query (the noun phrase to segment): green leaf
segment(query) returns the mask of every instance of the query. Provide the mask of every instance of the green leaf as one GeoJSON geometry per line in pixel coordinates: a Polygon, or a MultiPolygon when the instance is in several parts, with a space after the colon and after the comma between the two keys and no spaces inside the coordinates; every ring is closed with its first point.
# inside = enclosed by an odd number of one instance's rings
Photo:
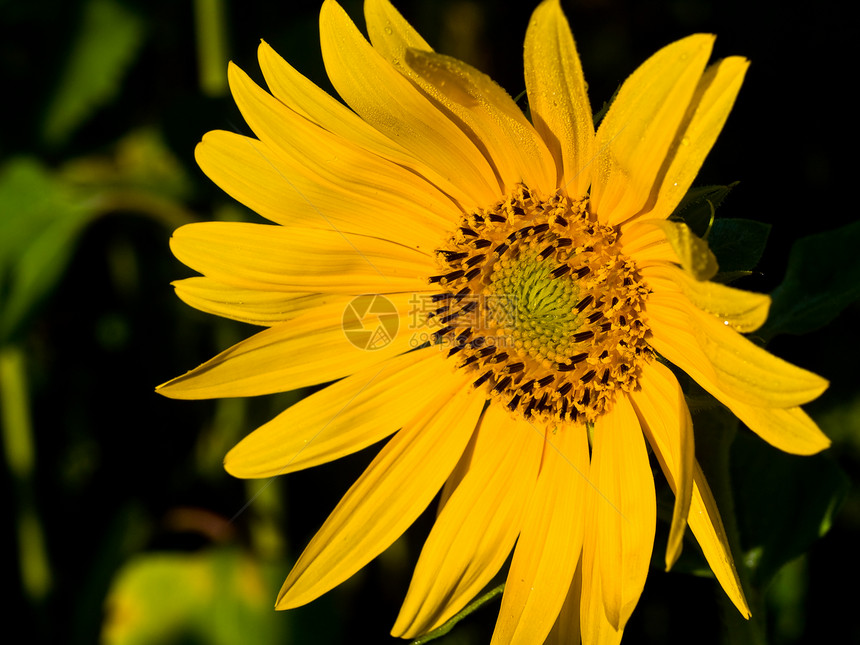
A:
{"type": "Polygon", "coordinates": [[[860,246],[860,222],[856,222],[834,230],[806,237],[796,241],[790,252],[787,271],[782,283],[771,293],[772,303],[768,322],[756,333],[767,341],[779,333],[802,334],[816,330],[831,321],[847,306],[860,298],[860,256],[857,251],[860,246]]]}
{"type": "Polygon", "coordinates": [[[101,641],[106,645],[142,645],[152,643],[196,642],[217,645],[236,645],[247,643],[262,645],[291,642],[288,632],[291,622],[286,614],[273,611],[269,597],[278,572],[268,570],[237,550],[222,548],[194,553],[158,553],[141,555],[133,559],[118,573],[106,600],[107,616],[103,628],[101,641]]]}
{"type": "Polygon", "coordinates": [[[90,0],[85,6],[81,24],[74,41],[57,89],[49,105],[42,129],[43,140],[52,146],[61,143],[98,108],[106,104],[119,94],[122,76],[131,63],[142,42],[144,31],[143,21],[122,4],[114,0],[90,0]]]}
{"type": "Polygon", "coordinates": [[[738,182],[723,186],[710,186],[690,188],[669,219],[683,222],[699,237],[704,238],[717,259],[720,273],[716,279],[722,282],[729,282],[748,273],[756,266],[763,253],[771,227],[767,224],[751,220],[735,218],[715,218],[715,212],[738,182]]]}
{"type": "Polygon", "coordinates": [[[709,232],[714,221],[714,214],[716,210],[726,197],[737,184],[736,182],[726,186],[709,186],[690,188],[669,219],[686,223],[697,236],[707,239],[709,232]]]}
{"type": "Polygon", "coordinates": [[[755,586],[762,590],[784,565],[807,551],[813,542],[828,532],[834,516],[850,487],[849,479],[829,455],[797,456],[780,452],[748,433],[739,433],[732,447],[732,474],[736,511],[739,524],[742,544],[755,586]]]}
{"type": "Polygon", "coordinates": [[[752,270],[758,263],[764,251],[771,227],[769,224],[747,219],[719,218],[714,221],[707,239],[710,248],[717,258],[720,273],[746,272],[752,270]]]}
{"type": "Polygon", "coordinates": [[[4,215],[0,222],[0,342],[7,342],[21,327],[36,306],[58,281],[69,261],[80,231],[96,214],[93,204],[80,198],[69,188],[36,161],[28,158],[17,158],[0,169],[0,210],[4,215]]]}

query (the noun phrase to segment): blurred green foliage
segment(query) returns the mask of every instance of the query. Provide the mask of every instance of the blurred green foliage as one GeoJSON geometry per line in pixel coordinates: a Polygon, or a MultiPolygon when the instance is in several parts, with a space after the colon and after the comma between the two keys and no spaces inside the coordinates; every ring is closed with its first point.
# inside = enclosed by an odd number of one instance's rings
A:
{"type": "MultiPolygon", "coordinates": [[[[329,466],[271,481],[245,483],[229,479],[220,466],[222,455],[243,435],[307,393],[299,392],[250,400],[184,403],[162,400],[152,386],[188,369],[248,334],[250,328],[193,312],[173,298],[168,283],[189,273],[169,255],[167,240],[172,229],[195,219],[255,219],[205,179],[193,164],[193,146],[206,130],[222,128],[249,133],[226,93],[226,64],[229,57],[258,79],[254,49],[261,37],[325,88],[315,26],[319,0],[288,3],[145,0],[0,0],[0,68],[4,81],[4,128],[0,128],[0,397],[6,498],[13,501],[3,523],[7,615],[27,623],[32,643],[334,643],[357,639],[381,642],[394,619],[433,511],[359,575],[310,606],[279,614],[271,606],[292,560],[372,455],[373,448],[329,466]]],[[[860,394],[854,369],[860,276],[858,224],[843,192],[854,166],[838,160],[856,141],[856,116],[838,102],[827,113],[848,131],[826,137],[810,121],[843,80],[831,60],[847,60],[851,39],[840,2],[826,0],[812,12],[756,10],[747,3],[594,1],[563,2],[578,40],[594,106],[601,105],[629,72],[659,46],[693,31],[717,32],[718,55],[746,54],[754,63],[734,113],[703,171],[702,182],[676,214],[710,242],[726,281],[773,294],[772,317],[756,337],[780,355],[822,374],[834,385],[808,409],[835,443],[829,453],[808,459],[783,455],[760,442],[691,385],[697,424],[697,451],[719,498],[755,615],[749,626],[718,607],[719,594],[692,540],[672,573],[664,574],[659,544],[654,569],[626,637],[628,642],[673,643],[769,642],[786,644],[860,641],[860,628],[846,620],[854,604],[841,585],[859,575],[860,497],[854,484],[860,472],[860,394]]],[[[442,51],[465,59],[496,77],[515,97],[522,92],[521,41],[534,2],[495,3],[488,0],[403,0],[394,4],[442,51]]],[[[497,596],[438,640],[445,643],[486,643],[494,620],[497,596]]],[[[361,25],[359,0],[342,3],[361,25]]],[[[666,489],[660,507],[672,509],[666,489]]]]}
{"type": "Polygon", "coordinates": [[[122,78],[142,44],[144,28],[142,20],[121,3],[114,0],[91,0],[83,5],[81,20],[64,67],[58,86],[49,103],[42,127],[42,138],[48,145],[57,145],[66,140],[78,126],[105,104],[115,98],[122,86],[122,78]]]}
{"type": "Polygon", "coordinates": [[[257,561],[235,549],[205,549],[189,555],[181,552],[145,554],[131,559],[119,573],[106,600],[107,615],[102,634],[105,645],[148,645],[154,643],[195,642],[229,645],[236,643],[275,644],[288,642],[289,621],[272,611],[269,590],[281,574],[276,570],[263,571],[257,561]]]}
{"type": "Polygon", "coordinates": [[[12,340],[16,332],[31,316],[34,308],[54,286],[70,259],[76,238],[83,228],[97,214],[91,205],[73,198],[68,188],[38,161],[31,158],[17,158],[7,163],[0,171],[0,200],[8,210],[2,221],[2,241],[0,276],[2,280],[4,305],[0,319],[0,339],[4,344],[12,340]]]}

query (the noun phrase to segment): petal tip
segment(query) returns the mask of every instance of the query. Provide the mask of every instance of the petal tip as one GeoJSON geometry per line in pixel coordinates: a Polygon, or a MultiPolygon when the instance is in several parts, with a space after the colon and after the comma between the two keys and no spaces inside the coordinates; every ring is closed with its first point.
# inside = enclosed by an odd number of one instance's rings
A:
{"type": "Polygon", "coordinates": [[[158,385],[154,388],[154,392],[162,396],[173,399],[180,399],[184,398],[181,394],[177,392],[173,382],[177,380],[174,378],[158,385]]]}
{"type": "Polygon", "coordinates": [[[234,456],[235,447],[225,455],[222,461],[222,466],[227,473],[233,477],[238,478],[243,478],[241,474],[241,469],[237,468],[235,454],[234,456]]]}
{"type": "Polygon", "coordinates": [[[238,479],[252,479],[273,478],[282,473],[287,468],[279,469],[277,465],[273,467],[270,460],[266,460],[264,455],[262,456],[258,446],[249,446],[246,440],[241,441],[226,453],[222,461],[222,465],[225,471],[231,476],[238,479]]]}

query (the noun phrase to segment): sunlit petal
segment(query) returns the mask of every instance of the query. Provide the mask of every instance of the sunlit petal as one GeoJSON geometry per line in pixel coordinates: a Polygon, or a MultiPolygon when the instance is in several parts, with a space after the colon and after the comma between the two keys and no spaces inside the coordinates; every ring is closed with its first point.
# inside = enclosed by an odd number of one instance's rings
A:
{"type": "Polygon", "coordinates": [[[643,366],[641,389],[631,393],[631,399],[644,432],[676,497],[666,552],[666,568],[670,569],[681,553],[683,535],[687,524],[693,490],[694,441],[692,420],[680,385],[669,369],[654,360],[643,366]]]}
{"type": "Polygon", "coordinates": [[[734,563],[722,521],[713,496],[699,465],[694,463],[694,486],[688,523],[708,562],[711,569],[724,590],[743,617],[750,618],[750,612],[734,563]]]}
{"type": "MultiPolygon", "coordinates": [[[[584,575],[590,576],[592,591],[600,589],[603,611],[613,629],[621,632],[629,618],[643,589],[649,566],[656,525],[656,502],[654,482],[640,425],[632,406],[626,399],[619,399],[614,408],[595,423],[590,476],[589,504],[593,510],[593,529],[585,533],[586,553],[589,557],[585,562],[584,575]]],[[[596,618],[593,611],[583,618],[583,630],[595,629],[596,618]]]]}
{"type": "Polygon", "coordinates": [[[236,287],[271,291],[347,293],[392,293],[410,290],[426,291],[427,274],[435,270],[432,257],[392,242],[376,238],[332,231],[232,222],[204,222],[187,225],[176,230],[171,240],[171,249],[178,258],[190,267],[209,277],[236,287]]]}
{"type": "Polygon", "coordinates": [[[416,410],[423,408],[461,383],[462,379],[453,373],[436,348],[431,347],[394,358],[357,372],[303,399],[247,436],[228,453],[224,460],[225,469],[235,477],[259,478],[292,472],[337,459],[368,446],[390,435],[412,419],[416,410]]]}
{"type": "Polygon", "coordinates": [[[668,359],[695,377],[688,367],[714,380],[721,390],[738,401],[753,405],[781,408],[793,407],[807,402],[819,396],[827,386],[827,380],[772,355],[737,332],[725,321],[701,310],[680,294],[657,292],[649,298],[647,309],[653,334],[652,345],[668,359]]]}
{"type": "Polygon", "coordinates": [[[414,294],[389,295],[392,311],[379,325],[384,333],[386,327],[395,332],[388,343],[370,350],[373,330],[368,324],[366,340],[363,329],[347,334],[344,328],[344,314],[353,299],[341,299],[309,311],[288,322],[268,328],[222,352],[193,370],[160,386],[158,392],[171,398],[194,399],[261,395],[289,390],[335,380],[413,348],[416,340],[408,328],[414,316],[409,313],[413,308],[414,294]]]}
{"type": "Polygon", "coordinates": [[[670,215],[691,186],[704,160],[718,137],[733,106],[749,64],[747,60],[740,57],[730,57],[709,66],[701,77],[681,127],[667,156],[669,162],[661,181],[656,198],[647,213],[640,214],[640,217],[664,218],[670,215]]]}
{"type": "Polygon", "coordinates": [[[580,556],[583,533],[585,528],[585,500],[589,485],[589,455],[585,428],[581,426],[569,426],[547,433],[540,474],[526,514],[511,564],[492,643],[524,643],[542,642],[552,629],[571,584],[580,556]]]}
{"type": "Polygon", "coordinates": [[[277,608],[284,609],[304,605],[347,579],[396,540],[428,505],[454,466],[474,429],[483,405],[483,398],[464,388],[461,380],[422,410],[416,410],[416,416],[387,443],[367,469],[350,489],[302,553],[286,580],[278,597],[277,608]]]}
{"type": "Polygon", "coordinates": [[[489,204],[499,194],[499,188],[489,163],[464,132],[392,66],[365,40],[340,6],[333,0],[324,0],[320,18],[320,34],[323,57],[330,80],[343,99],[366,121],[424,161],[433,176],[429,179],[442,178],[445,188],[455,190],[454,196],[467,208],[489,204]]]}
{"type": "Polygon", "coordinates": [[[644,209],[655,199],[660,177],[672,146],[678,139],[679,129],[698,85],[713,46],[714,37],[706,34],[695,34],[664,47],[645,62],[624,82],[596,133],[595,150],[596,159],[591,192],[591,208],[603,222],[616,225],[626,221],[644,209]]]}
{"type": "Polygon", "coordinates": [[[767,318],[771,300],[767,295],[733,288],[719,283],[705,280],[697,280],[687,272],[677,267],[663,264],[642,269],[643,276],[655,289],[659,287],[660,291],[668,293],[678,290],[688,298],[691,304],[703,311],[711,314],[741,333],[754,331],[763,325],[767,318]]]}
{"type": "Polygon", "coordinates": [[[575,196],[583,195],[591,181],[593,157],[594,128],[591,107],[587,94],[585,80],[574,40],[558,0],[545,0],[535,11],[526,34],[524,57],[525,78],[531,116],[535,126],[554,155],[561,170],[559,185],[575,196]]]}
{"type": "Polygon", "coordinates": [[[471,465],[451,495],[426,541],[392,634],[402,638],[410,638],[438,627],[461,609],[491,580],[509,555],[522,523],[522,517],[536,481],[544,441],[542,434],[532,427],[512,419],[504,409],[494,406],[487,410],[477,431],[480,438],[472,454],[471,465]]]}
{"type": "Polygon", "coordinates": [[[237,287],[224,284],[204,276],[198,276],[177,281],[173,283],[176,294],[183,302],[204,312],[255,325],[272,326],[289,320],[311,309],[339,300],[344,300],[342,296],[328,294],[270,291],[237,287]]]}

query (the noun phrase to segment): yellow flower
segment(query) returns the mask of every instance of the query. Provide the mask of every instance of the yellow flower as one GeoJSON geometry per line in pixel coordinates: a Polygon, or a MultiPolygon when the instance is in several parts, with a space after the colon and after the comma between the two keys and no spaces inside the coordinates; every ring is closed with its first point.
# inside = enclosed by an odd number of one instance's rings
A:
{"type": "Polygon", "coordinates": [[[822,393],[825,380],[774,357],[742,336],[765,322],[770,299],[710,281],[718,269],[712,253],[685,225],[666,220],[687,191],[730,112],[749,63],[733,56],[707,66],[714,37],[695,34],[659,50],[625,81],[596,132],[573,37],[557,0],[546,0],[536,9],[525,36],[525,78],[531,122],[503,89],[481,72],[434,51],[386,0],[365,1],[369,44],[334,0],[325,0],[320,19],[322,52],[329,78],[349,109],[305,79],[263,42],[258,55],[270,95],[232,64],[228,75],[234,98],[257,139],[222,131],[207,133],[195,152],[202,170],[229,194],[276,225],[206,222],[177,229],[171,244],[176,257],[204,275],[176,283],[178,296],[199,309],[267,328],[158,390],[168,396],[187,399],[260,395],[334,381],[256,430],[226,455],[225,468],[237,477],[268,477],[326,463],[393,435],[331,514],[292,569],[276,602],[281,610],[308,603],[347,579],[396,540],[441,491],[440,507],[392,633],[408,639],[438,627],[466,605],[513,555],[493,642],[560,642],[617,643],[646,580],[655,535],[655,488],[647,450],[650,445],[676,497],[665,564],[673,565],[689,524],[718,580],[743,616],[749,613],[714,501],[694,456],[692,424],[682,391],[666,361],[686,372],[762,438],[784,451],[807,455],[827,448],[828,440],[799,407],[822,393]]]}

